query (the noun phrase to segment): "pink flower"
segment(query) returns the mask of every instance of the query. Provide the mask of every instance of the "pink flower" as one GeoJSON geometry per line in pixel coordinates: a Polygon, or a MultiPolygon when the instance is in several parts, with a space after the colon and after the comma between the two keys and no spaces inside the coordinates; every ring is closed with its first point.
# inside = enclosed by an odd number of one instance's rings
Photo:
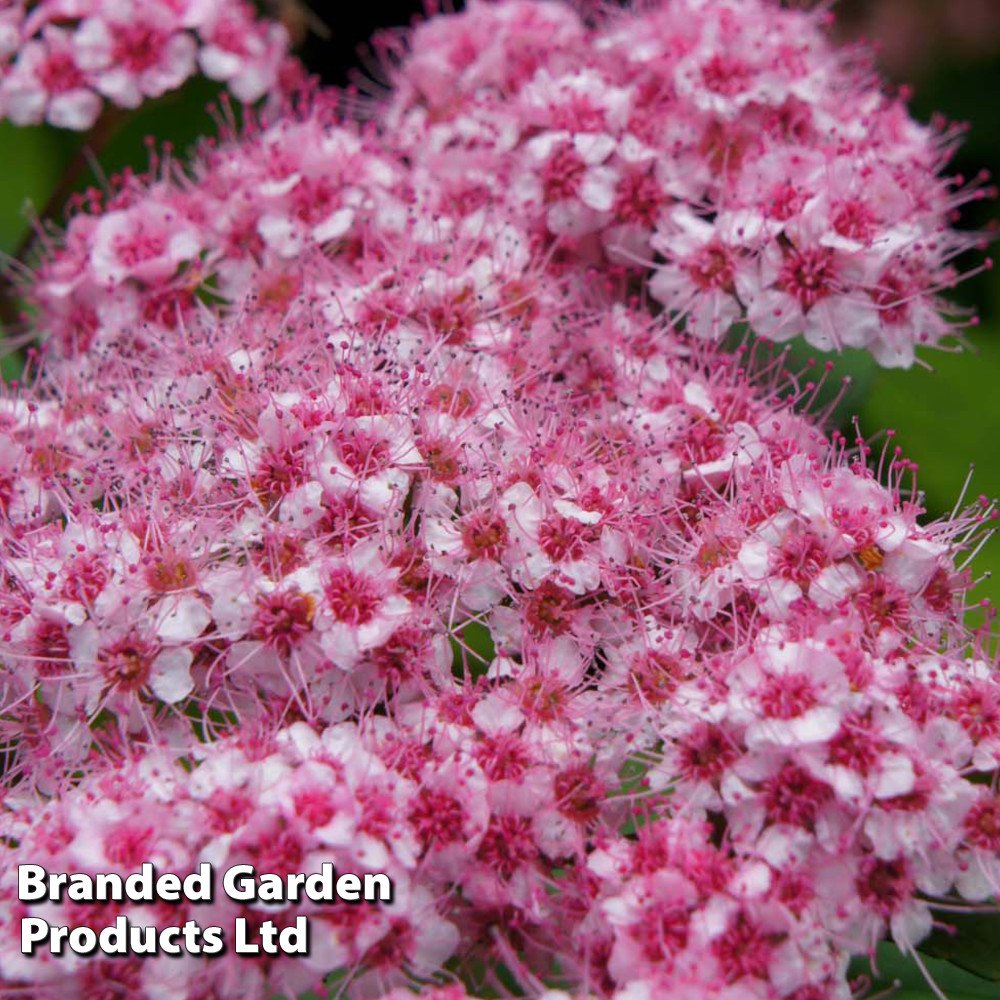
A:
{"type": "Polygon", "coordinates": [[[753,657],[737,665],[727,678],[730,694],[730,719],[747,723],[745,739],[749,748],[764,744],[801,747],[830,739],[840,726],[841,705],[848,693],[848,684],[840,661],[821,646],[790,641],[776,628],[774,634],[761,636],[753,657]]]}
{"type": "MultiPolygon", "coordinates": [[[[84,200],[61,238],[46,232],[37,278],[24,277],[39,348],[0,399],[0,652],[0,989],[50,1000],[108,994],[193,1000],[306,994],[338,969],[344,1000],[470,1000],[463,983],[482,982],[542,1000],[851,1000],[850,963],[890,936],[906,952],[929,934],[935,910],[996,894],[1000,685],[988,635],[965,620],[969,585],[958,553],[977,547],[995,514],[988,500],[927,523],[902,454],[826,432],[812,405],[829,373],[791,372],[754,338],[869,347],[883,363],[902,365],[953,329],[935,295],[971,238],[950,230],[951,210],[976,194],[938,177],[948,141],[913,122],[824,32],[825,14],[758,0],[674,0],[618,13],[514,0],[480,3],[378,42],[392,89],[377,101],[289,83],[285,31],[231,0],[40,0],[0,36],[0,91],[30,117],[51,114],[58,96],[37,61],[64,52],[67,82],[129,106],[180,84],[197,64],[243,99],[271,98],[182,163],[167,154],[84,200]],[[59,871],[133,869],[147,859],[169,870],[248,863],[262,873],[381,872],[392,881],[392,904],[333,905],[290,899],[264,909],[219,896],[198,917],[206,925],[310,922],[310,954],[108,962],[98,955],[26,962],[16,932],[26,914],[74,927],[118,918],[121,909],[18,902],[12,872],[29,860],[59,871]]],[[[183,925],[187,906],[144,910],[155,927],[183,925]]]]}
{"type": "Polygon", "coordinates": [[[317,593],[321,601],[317,623],[323,648],[332,661],[343,669],[351,669],[361,653],[381,646],[408,617],[411,610],[411,603],[396,591],[395,583],[398,573],[384,562],[375,545],[365,544],[353,549],[342,559],[331,562],[317,574],[303,579],[307,592],[317,593]],[[319,593],[314,589],[318,583],[319,593]]]}
{"type": "Polygon", "coordinates": [[[181,21],[167,3],[155,0],[138,8],[128,0],[108,0],[102,6],[99,14],[85,19],[75,34],[74,43],[80,65],[92,75],[99,92],[122,107],[136,108],[144,98],[157,97],[180,86],[194,71],[197,45],[191,35],[183,31],[181,21]]]}
{"type": "Polygon", "coordinates": [[[715,341],[720,340],[743,312],[736,297],[736,279],[737,261],[733,248],[723,243],[713,226],[686,211],[676,210],[669,215],[669,226],[662,224],[652,241],[653,247],[668,256],[668,263],[656,271],[649,284],[650,292],[673,313],[686,319],[685,327],[695,336],[715,341]]]}
{"type": "Polygon", "coordinates": [[[801,240],[785,247],[774,241],[763,250],[756,273],[743,276],[739,288],[741,297],[747,302],[747,318],[751,326],[765,338],[781,342],[802,334],[808,343],[822,350],[867,346],[876,334],[877,314],[871,301],[855,289],[869,280],[857,261],[829,247],[813,245],[801,240]]]}
{"type": "Polygon", "coordinates": [[[285,29],[279,24],[260,24],[256,22],[253,9],[248,6],[231,4],[215,7],[198,25],[198,32],[203,44],[198,54],[199,66],[208,78],[225,81],[234,95],[241,101],[251,103],[266,95],[276,84],[279,68],[285,58],[289,42],[285,29]]]}
{"type": "Polygon", "coordinates": [[[202,246],[197,230],[178,209],[166,205],[147,204],[110,212],[103,216],[94,231],[91,263],[94,277],[103,284],[116,285],[130,278],[149,284],[160,282],[174,275],[179,265],[195,257],[202,246]]]}
{"type": "Polygon", "coordinates": [[[93,90],[85,61],[79,58],[72,36],[65,29],[47,24],[38,39],[26,42],[18,51],[17,59],[12,68],[0,78],[0,110],[16,124],[23,125],[47,122],[57,127],[84,130],[92,126],[99,116],[102,105],[101,97],[93,90]]]}
{"type": "Polygon", "coordinates": [[[0,14],[0,66],[4,65],[10,57],[15,54],[21,42],[21,22],[24,16],[23,3],[19,2],[9,4],[0,14]]]}
{"type": "Polygon", "coordinates": [[[550,231],[559,235],[578,236],[600,229],[607,221],[614,205],[618,176],[616,169],[607,162],[615,147],[615,138],[600,132],[572,133],[566,130],[544,132],[526,143],[529,168],[515,184],[514,195],[525,207],[544,206],[546,223],[550,231]]]}

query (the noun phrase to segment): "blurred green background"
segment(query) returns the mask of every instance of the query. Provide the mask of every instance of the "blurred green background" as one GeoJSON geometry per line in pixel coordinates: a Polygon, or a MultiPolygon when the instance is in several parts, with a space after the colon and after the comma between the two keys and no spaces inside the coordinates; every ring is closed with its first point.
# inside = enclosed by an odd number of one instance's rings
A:
{"type": "MultiPolygon", "coordinates": [[[[908,457],[920,464],[919,485],[925,492],[929,517],[950,512],[973,462],[977,466],[969,495],[1000,495],[1000,274],[993,272],[963,283],[954,293],[956,301],[975,307],[983,322],[969,334],[970,350],[962,354],[925,351],[921,357],[930,367],[901,372],[881,371],[863,354],[847,355],[837,361],[837,373],[850,375],[853,383],[837,415],[846,428],[855,414],[866,436],[893,427],[908,457]]],[[[935,113],[972,124],[953,169],[970,177],[984,168],[1000,174],[1000,0],[844,0],[836,7],[839,33],[846,40],[865,38],[878,44],[882,69],[891,80],[913,84],[913,112],[924,121],[935,113]]],[[[0,122],[0,252],[12,253],[26,235],[30,210],[42,211],[82,147],[80,136],[44,127],[17,129],[0,122]]],[[[183,150],[201,134],[214,131],[205,109],[218,90],[200,79],[131,115],[99,156],[103,168],[109,174],[129,165],[141,167],[148,161],[144,138],[151,134],[183,150]]],[[[335,83],[344,80],[353,49],[379,24],[404,23],[421,4],[382,0],[357,15],[368,19],[347,25],[331,1],[315,0],[313,10],[334,32],[330,41],[311,36],[302,51],[310,69],[335,83]]],[[[986,228],[998,214],[997,202],[972,205],[961,222],[965,228],[986,228]]],[[[1000,567],[1000,536],[990,542],[973,565],[977,576],[1000,567]]],[[[1000,601],[1000,573],[979,585],[973,596],[1000,601]]],[[[16,377],[20,359],[14,355],[3,359],[4,376],[16,377]]],[[[95,175],[87,167],[78,186],[95,183],[95,175]]],[[[797,357],[806,358],[809,349],[796,348],[797,357]]]]}

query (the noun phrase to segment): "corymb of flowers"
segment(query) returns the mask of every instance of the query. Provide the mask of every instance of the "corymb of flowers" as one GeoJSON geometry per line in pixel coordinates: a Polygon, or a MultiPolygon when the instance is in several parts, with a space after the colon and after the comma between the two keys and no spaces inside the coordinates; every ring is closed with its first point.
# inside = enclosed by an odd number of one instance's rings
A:
{"type": "Polygon", "coordinates": [[[9,267],[23,372],[0,392],[0,993],[39,1000],[268,1000],[273,997],[583,1000],[857,1000],[884,995],[887,955],[912,964],[929,994],[954,948],[987,954],[1000,941],[1000,672],[968,563],[996,515],[984,497],[935,522],[924,516],[914,466],[894,445],[832,430],[823,364],[789,370],[781,343],[800,337],[816,351],[867,348],[882,366],[907,368],[975,321],[941,294],[981,261],[982,234],[954,229],[957,209],[990,193],[985,176],[956,181],[945,174],[958,131],[919,124],[879,81],[866,52],[834,46],[827,12],[759,0],[657,0],[628,8],[541,0],[479,0],[379,38],[380,84],[339,91],[312,80],[290,54],[287,29],[239,0],[8,0],[0,13],[0,114],[11,122],[89,130],[200,73],[229,88],[198,146],[183,156],[154,146],[146,173],[126,172],[74,201],[64,228],[39,220],[33,252],[9,267]]]}

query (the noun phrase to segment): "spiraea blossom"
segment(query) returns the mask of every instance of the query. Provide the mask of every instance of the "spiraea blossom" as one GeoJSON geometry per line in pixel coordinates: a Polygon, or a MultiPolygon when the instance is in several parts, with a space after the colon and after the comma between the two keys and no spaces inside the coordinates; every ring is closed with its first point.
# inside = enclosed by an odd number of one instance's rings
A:
{"type": "MultiPolygon", "coordinates": [[[[965,323],[937,298],[976,237],[949,228],[954,207],[985,192],[940,178],[953,136],[919,126],[877,84],[862,56],[833,49],[820,16],[758,0],[668,0],[633,11],[581,12],[560,2],[484,1],[380,41],[392,90],[371,99],[310,86],[274,99],[179,160],[164,155],[80,202],[63,232],[47,231],[26,292],[39,342],[0,399],[0,673],[3,809],[0,813],[0,985],[20,995],[234,1000],[328,990],[347,998],[458,1000],[506,994],[544,1000],[853,1000],[850,963],[888,940],[910,955],[955,913],[990,911],[1000,892],[1000,682],[989,634],[965,619],[976,598],[965,562],[996,516],[983,497],[934,522],[922,510],[915,468],[895,446],[832,430],[814,404],[830,368],[787,369],[766,343],[803,335],[815,348],[868,347],[883,364],[904,365],[965,323]],[[15,866],[31,861],[58,872],[133,872],[144,860],[183,875],[203,861],[281,874],[337,869],[390,874],[394,901],[362,907],[297,903],[272,911],[218,899],[201,923],[309,919],[308,956],[130,957],[21,955],[19,922],[32,914],[61,924],[179,926],[186,909],[19,902],[15,866]]],[[[134,20],[171,35],[144,71],[106,49],[120,5],[37,7],[0,22],[7,81],[27,76],[39,44],[67,52],[86,92],[129,106],[195,63],[251,101],[270,86],[230,5],[153,4],[134,20]]]]}
{"type": "Polygon", "coordinates": [[[834,50],[825,37],[823,11],[781,10],[777,4],[680,0],[656,5],[641,16],[609,16],[590,31],[564,7],[526,2],[506,4],[474,3],[447,28],[433,20],[415,32],[388,105],[388,119],[410,157],[445,170],[476,171],[491,177],[491,196],[511,202],[541,240],[586,261],[612,260],[651,275],[647,290],[674,321],[696,336],[719,341],[738,319],[769,340],[782,341],[801,335],[819,350],[868,347],[883,365],[910,367],[916,346],[935,344],[962,325],[962,317],[944,315],[937,294],[957,280],[953,260],[977,238],[951,229],[950,215],[961,202],[985,195],[982,179],[965,188],[936,176],[953,145],[954,135],[915,124],[897,99],[879,91],[861,54],[834,50]]]}
{"type": "Polygon", "coordinates": [[[6,0],[7,8],[0,12],[0,117],[19,125],[46,122],[61,129],[86,130],[96,124],[106,101],[126,110],[176,89],[197,72],[226,83],[235,98],[254,103],[277,87],[288,56],[288,36],[281,24],[259,20],[252,4],[239,0],[211,3],[200,0],[43,0],[25,3],[21,0],[6,0]]]}

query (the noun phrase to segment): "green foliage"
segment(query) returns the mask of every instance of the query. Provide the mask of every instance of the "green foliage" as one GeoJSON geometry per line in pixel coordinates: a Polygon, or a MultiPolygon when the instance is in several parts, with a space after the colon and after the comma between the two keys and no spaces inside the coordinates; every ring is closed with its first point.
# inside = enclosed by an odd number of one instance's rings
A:
{"type": "Polygon", "coordinates": [[[0,186],[0,252],[9,254],[14,251],[28,230],[27,205],[40,211],[61,176],[65,152],[61,134],[54,130],[42,128],[18,128],[5,121],[0,121],[0,148],[3,152],[3,182],[0,186]]]}
{"type": "MultiPolygon", "coordinates": [[[[1000,330],[983,329],[972,338],[977,353],[950,354],[930,351],[923,355],[935,370],[885,371],[878,374],[859,413],[863,432],[869,434],[886,427],[897,430],[896,440],[906,456],[919,464],[918,488],[925,492],[925,505],[931,518],[951,512],[968,474],[970,463],[976,465],[968,500],[984,494],[992,498],[1000,494],[1000,395],[996,390],[1000,368],[1000,330]]],[[[972,565],[975,577],[994,570],[994,576],[975,589],[974,599],[989,598],[995,605],[1000,599],[1000,577],[995,572],[1000,565],[1000,538],[992,538],[972,565]]]]}
{"type": "MultiPolygon", "coordinates": [[[[875,963],[877,973],[871,967],[867,959],[855,959],[850,968],[851,979],[863,976],[871,980],[872,986],[865,994],[873,996],[893,988],[895,983],[899,984],[899,991],[892,993],[892,1000],[937,1000],[936,995],[914,958],[904,954],[892,944],[884,943],[878,946],[875,963]]],[[[1000,985],[984,980],[939,959],[922,957],[921,961],[939,989],[951,1000],[1000,1000],[1000,985]]]]}
{"type": "Polygon", "coordinates": [[[453,659],[452,670],[455,678],[473,680],[484,676],[496,654],[491,633],[485,625],[475,621],[470,621],[456,630],[451,641],[453,659]]]}
{"type": "Polygon", "coordinates": [[[984,979],[992,980],[995,984],[993,996],[1000,997],[1000,913],[994,914],[949,914],[944,920],[949,926],[948,930],[936,930],[929,939],[921,944],[921,950],[937,958],[943,959],[984,979]]]}

